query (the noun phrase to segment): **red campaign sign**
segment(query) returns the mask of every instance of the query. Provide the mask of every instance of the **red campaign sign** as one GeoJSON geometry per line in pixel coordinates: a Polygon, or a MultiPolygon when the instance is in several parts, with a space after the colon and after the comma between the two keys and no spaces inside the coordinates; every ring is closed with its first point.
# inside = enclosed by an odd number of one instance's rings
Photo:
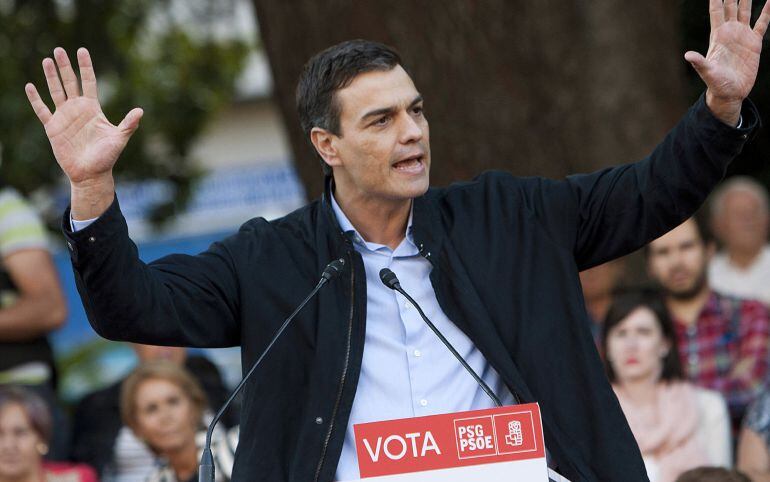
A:
{"type": "Polygon", "coordinates": [[[497,408],[361,424],[354,425],[360,474],[362,478],[510,461],[541,458],[545,457],[541,419],[539,407],[536,403],[497,408]]]}

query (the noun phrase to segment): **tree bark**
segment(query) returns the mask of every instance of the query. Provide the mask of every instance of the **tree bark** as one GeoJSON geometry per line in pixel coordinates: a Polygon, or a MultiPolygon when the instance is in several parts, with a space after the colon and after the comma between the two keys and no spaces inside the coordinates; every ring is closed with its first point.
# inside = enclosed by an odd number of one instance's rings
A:
{"type": "Polygon", "coordinates": [[[297,171],[311,200],[322,191],[322,176],[317,157],[299,127],[294,101],[294,88],[303,64],[316,52],[345,39],[365,38],[384,42],[398,49],[409,72],[426,100],[426,113],[431,125],[433,186],[468,179],[485,169],[503,169],[518,175],[537,175],[556,177],[638,159],[651,149],[684,111],[683,92],[684,63],[678,37],[677,3],[660,0],[644,2],[619,2],[615,0],[541,0],[534,2],[503,0],[388,1],[344,0],[321,2],[314,0],[254,0],[262,37],[271,65],[275,82],[275,96],[283,114],[293,150],[297,171]]]}

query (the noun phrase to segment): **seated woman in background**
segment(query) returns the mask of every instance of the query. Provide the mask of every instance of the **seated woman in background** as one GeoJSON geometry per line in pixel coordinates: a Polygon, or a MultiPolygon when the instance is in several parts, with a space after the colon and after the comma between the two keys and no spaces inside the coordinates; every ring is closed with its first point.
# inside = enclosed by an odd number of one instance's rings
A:
{"type": "Polygon", "coordinates": [[[644,458],[650,480],[654,482],[671,482],[687,470],[704,465],[728,467],[731,462],[730,427],[726,404],[718,393],[696,387],[684,381],[678,355],[673,325],[662,301],[652,293],[632,292],[616,296],[604,320],[602,342],[607,373],[644,458]]]}
{"type": "MultiPolygon", "coordinates": [[[[200,457],[205,438],[205,427],[202,418],[207,405],[204,393],[198,382],[183,367],[167,362],[151,362],[137,367],[124,381],[121,390],[121,415],[126,426],[148,445],[158,458],[158,468],[147,478],[148,482],[197,481],[200,457]]],[[[232,470],[234,449],[237,438],[237,431],[226,435],[222,432],[216,432],[212,440],[212,452],[215,460],[216,481],[229,481],[232,470]]]]}
{"type": "Polygon", "coordinates": [[[765,391],[748,409],[739,438],[737,453],[737,465],[739,469],[749,475],[754,482],[770,482],[770,392],[765,391]]]}
{"type": "Polygon", "coordinates": [[[44,400],[29,390],[12,386],[0,386],[0,482],[97,482],[95,470],[86,465],[44,461],[43,457],[48,451],[48,444],[52,436],[52,417],[44,400]]]}

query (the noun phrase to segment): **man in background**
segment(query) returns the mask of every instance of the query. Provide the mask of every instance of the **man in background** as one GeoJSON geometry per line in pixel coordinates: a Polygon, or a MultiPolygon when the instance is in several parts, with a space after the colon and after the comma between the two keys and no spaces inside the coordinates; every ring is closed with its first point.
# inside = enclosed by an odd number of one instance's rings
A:
{"type": "Polygon", "coordinates": [[[713,287],[720,292],[744,298],[758,299],[766,304],[770,304],[770,248],[767,244],[768,228],[770,224],[770,206],[766,189],[753,179],[744,176],[732,177],[715,191],[711,205],[711,221],[714,234],[723,247],[723,251],[715,255],[709,266],[709,278],[713,287]]]}
{"type": "Polygon", "coordinates": [[[768,370],[768,344],[770,340],[770,322],[767,309],[761,302],[731,297],[713,290],[708,281],[707,267],[714,250],[706,231],[693,217],[672,231],[651,242],[646,251],[650,276],[661,286],[676,328],[680,358],[687,376],[694,384],[721,392],[728,404],[734,428],[738,427],[747,407],[758,395],[766,385],[768,370]]]}

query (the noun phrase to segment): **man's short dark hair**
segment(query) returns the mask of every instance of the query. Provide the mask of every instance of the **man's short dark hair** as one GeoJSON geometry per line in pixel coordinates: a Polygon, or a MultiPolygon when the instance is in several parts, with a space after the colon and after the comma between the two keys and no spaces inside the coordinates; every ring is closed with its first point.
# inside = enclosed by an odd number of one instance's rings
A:
{"type": "MultiPolygon", "coordinates": [[[[682,223],[683,224],[691,219],[694,222],[700,241],[706,246],[710,245],[714,240],[713,234],[711,232],[705,219],[705,211],[702,208],[689,218],[682,223]]],[[[642,247],[645,258],[649,258],[650,252],[651,242],[642,247]]]]}
{"type": "MultiPolygon", "coordinates": [[[[341,137],[340,120],[341,109],[335,95],[337,91],[347,86],[360,74],[372,71],[387,71],[401,64],[400,56],[394,49],[381,43],[359,39],[342,42],[314,55],[305,65],[299,79],[296,91],[296,101],[300,123],[304,133],[308,138],[313,127],[322,128],[341,137]]],[[[324,174],[331,175],[331,168],[321,159],[324,174]]]]}

